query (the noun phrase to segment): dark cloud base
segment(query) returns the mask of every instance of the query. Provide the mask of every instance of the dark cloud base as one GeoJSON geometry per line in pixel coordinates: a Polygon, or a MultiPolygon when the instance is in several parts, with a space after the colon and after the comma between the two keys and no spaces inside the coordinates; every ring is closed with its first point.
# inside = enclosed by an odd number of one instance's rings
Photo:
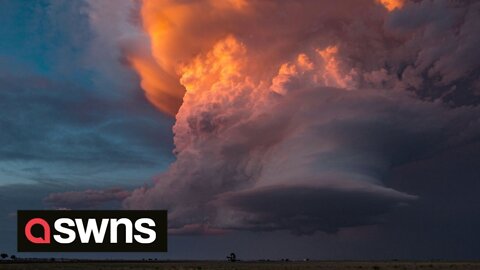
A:
{"type": "Polygon", "coordinates": [[[236,218],[242,219],[243,227],[227,229],[250,229],[255,231],[290,230],[297,234],[311,234],[317,231],[332,233],[337,232],[341,228],[378,224],[383,222],[381,215],[389,212],[399,207],[406,206],[415,200],[416,196],[404,194],[384,188],[381,192],[375,190],[355,190],[331,188],[327,187],[276,186],[250,191],[243,191],[231,194],[225,194],[225,200],[219,199],[218,203],[232,210],[236,218]]]}

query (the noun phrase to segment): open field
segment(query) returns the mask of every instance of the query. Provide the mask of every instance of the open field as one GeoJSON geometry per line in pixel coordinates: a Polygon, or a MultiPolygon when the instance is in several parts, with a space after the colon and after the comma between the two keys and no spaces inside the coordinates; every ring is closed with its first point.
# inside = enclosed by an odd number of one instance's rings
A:
{"type": "Polygon", "coordinates": [[[68,270],[161,270],[220,270],[227,269],[244,270],[242,269],[267,270],[295,270],[312,269],[329,270],[358,269],[365,270],[369,269],[376,270],[405,270],[414,269],[418,270],[443,269],[445,270],[450,269],[475,270],[480,269],[480,262],[399,262],[395,261],[389,262],[336,262],[332,261],[312,262],[239,262],[233,263],[209,261],[207,262],[86,262],[74,263],[68,262],[58,263],[14,263],[8,264],[0,263],[0,270],[68,270]]]}

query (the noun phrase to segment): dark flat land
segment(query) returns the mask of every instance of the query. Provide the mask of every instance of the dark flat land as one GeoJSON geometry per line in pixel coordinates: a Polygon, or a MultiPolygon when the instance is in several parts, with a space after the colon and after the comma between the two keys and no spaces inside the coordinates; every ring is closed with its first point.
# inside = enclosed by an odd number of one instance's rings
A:
{"type": "Polygon", "coordinates": [[[33,269],[44,270],[114,270],[190,270],[215,270],[230,269],[241,270],[245,269],[262,270],[272,270],[277,269],[284,270],[309,269],[332,270],[348,269],[351,270],[356,269],[365,270],[369,269],[376,270],[405,270],[409,269],[424,270],[435,269],[450,270],[454,269],[471,270],[480,270],[480,262],[379,262],[345,262],[324,261],[320,262],[238,262],[234,263],[220,262],[78,262],[80,263],[68,262],[38,263],[0,263],[0,270],[29,270],[33,269]]]}

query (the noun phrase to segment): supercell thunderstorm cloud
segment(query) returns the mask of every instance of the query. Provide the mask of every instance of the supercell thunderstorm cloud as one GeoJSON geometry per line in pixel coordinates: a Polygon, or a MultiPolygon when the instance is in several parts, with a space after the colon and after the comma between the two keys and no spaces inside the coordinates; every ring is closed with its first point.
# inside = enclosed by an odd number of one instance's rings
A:
{"type": "Polygon", "coordinates": [[[295,234],[310,234],[317,231],[336,232],[342,228],[381,224],[388,213],[416,207],[422,195],[389,186],[386,182],[393,168],[439,155],[448,149],[476,143],[480,134],[480,51],[478,47],[480,40],[480,3],[473,1],[378,1],[368,0],[336,1],[146,1],[140,5],[140,21],[147,37],[125,50],[126,58],[139,75],[146,97],[156,108],[175,117],[174,138],[176,160],[150,185],[136,189],[122,203],[128,209],[168,209],[172,233],[196,232],[203,233],[233,230],[288,230],[295,234]]]}
{"type": "MultiPolygon", "coordinates": [[[[480,196],[480,1],[470,0],[128,0],[35,1],[31,2],[0,0],[0,252],[14,254],[17,209],[128,210],[168,210],[168,253],[153,255],[161,259],[222,259],[233,251],[243,260],[288,258],[295,259],[480,259],[480,196]]],[[[111,258],[150,258],[150,254],[113,254],[111,258]]],[[[107,258],[111,255],[82,254],[77,257],[107,258]]]]}

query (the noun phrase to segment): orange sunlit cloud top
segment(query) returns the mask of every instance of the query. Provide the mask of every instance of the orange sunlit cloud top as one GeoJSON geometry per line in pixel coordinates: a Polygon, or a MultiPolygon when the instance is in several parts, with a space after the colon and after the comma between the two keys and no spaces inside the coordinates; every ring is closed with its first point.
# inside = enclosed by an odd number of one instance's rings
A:
{"type": "MultiPolygon", "coordinates": [[[[218,63],[205,63],[193,65],[199,55],[205,55],[221,41],[230,36],[230,40],[246,41],[246,50],[254,49],[258,42],[265,42],[268,46],[273,45],[271,50],[267,52],[263,51],[252,56],[259,59],[250,59],[249,69],[243,76],[247,77],[263,72],[268,73],[269,68],[273,70],[280,64],[281,50],[286,48],[286,37],[291,38],[291,30],[306,26],[301,21],[297,27],[285,22],[281,17],[266,15],[260,12],[273,7],[265,2],[250,3],[243,0],[190,2],[185,4],[170,0],[142,0],[141,13],[142,26],[149,39],[149,46],[148,53],[133,54],[128,56],[132,66],[140,76],[142,88],[148,100],[158,109],[172,116],[176,115],[182,104],[185,92],[190,90],[211,87],[213,83],[206,83],[208,79],[193,80],[196,85],[192,85],[193,74],[197,75],[203,72],[202,65],[209,65],[224,69],[235,68],[235,63],[231,62],[228,54],[221,56],[217,55],[209,60],[215,59],[218,63]],[[272,31],[273,27],[283,30],[278,32],[281,42],[273,43],[262,41],[262,37],[269,35],[274,38],[277,30],[272,31]],[[270,57],[276,60],[264,61],[262,57],[270,57]],[[261,25],[249,24],[254,20],[258,21],[261,25]],[[278,22],[263,26],[269,21],[278,22]],[[254,68],[261,60],[263,64],[254,68]],[[251,39],[255,35],[259,39],[251,39]],[[252,30],[247,32],[243,28],[252,30]]],[[[337,56],[339,50],[335,45],[322,50],[316,50],[323,61],[322,66],[316,66],[323,73],[319,75],[325,85],[348,88],[348,79],[341,68],[340,61],[337,56]]],[[[382,4],[387,10],[391,11],[402,7],[405,0],[370,0],[373,7],[375,2],[382,4]]],[[[338,8],[327,13],[337,12],[342,16],[348,17],[352,16],[344,9],[338,8]]],[[[291,16],[295,17],[297,5],[279,2],[278,6],[285,5],[291,5],[291,16]]],[[[298,60],[299,67],[307,65],[307,58],[301,56],[298,60]]],[[[213,74],[203,74],[202,76],[213,78],[213,74]]],[[[218,74],[230,73],[226,70],[218,74]]],[[[245,57],[250,58],[253,54],[245,57]]],[[[317,14],[311,17],[316,18],[317,14]]]]}
{"type": "MultiPolygon", "coordinates": [[[[142,26],[149,39],[149,52],[138,55],[133,54],[128,57],[131,64],[141,78],[141,86],[145,93],[148,100],[158,109],[170,115],[175,116],[179,109],[186,90],[181,84],[180,79],[185,71],[185,66],[189,66],[198,54],[204,51],[208,51],[218,40],[206,38],[194,38],[184,31],[199,31],[192,29],[196,25],[200,24],[197,20],[204,20],[208,22],[216,22],[214,16],[204,16],[198,19],[198,14],[202,14],[204,9],[209,9],[213,12],[217,12],[218,16],[223,16],[221,12],[229,8],[239,11],[247,7],[247,3],[243,0],[194,2],[188,5],[180,5],[177,1],[163,0],[154,1],[143,0],[141,10],[142,26]]],[[[220,33],[218,37],[224,37],[224,33],[220,33]]],[[[216,32],[212,28],[210,32],[216,32]]]]}
{"type": "Polygon", "coordinates": [[[141,86],[144,91],[147,98],[156,108],[172,116],[175,116],[181,104],[184,91],[177,81],[164,71],[151,60],[136,56],[130,56],[129,60],[133,68],[136,70],[140,77],[141,81],[141,86]]]}
{"type": "Polygon", "coordinates": [[[402,8],[405,2],[405,0],[377,0],[377,2],[378,2],[384,6],[388,11],[393,11],[393,10],[402,8]]]}

